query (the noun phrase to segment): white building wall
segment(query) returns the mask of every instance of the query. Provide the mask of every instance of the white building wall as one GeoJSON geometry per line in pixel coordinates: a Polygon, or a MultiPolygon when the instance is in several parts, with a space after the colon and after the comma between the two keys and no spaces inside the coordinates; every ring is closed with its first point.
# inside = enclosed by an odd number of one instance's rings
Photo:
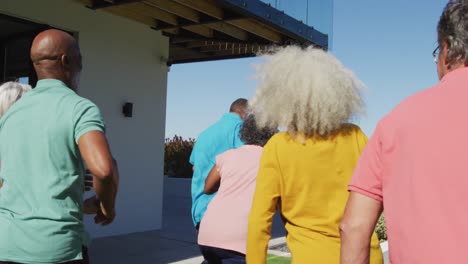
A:
{"type": "Polygon", "coordinates": [[[121,176],[120,187],[117,204],[117,217],[114,223],[107,227],[96,226],[90,217],[85,218],[87,227],[93,237],[99,237],[161,228],[163,180],[163,156],[165,125],[167,79],[167,67],[160,61],[161,57],[168,57],[168,39],[147,26],[100,11],[94,11],[86,8],[78,2],[70,0],[0,0],[0,13],[14,16],[68,30],[78,33],[84,64],[79,94],[92,100],[100,107],[107,125],[107,134],[113,153],[119,164],[121,176]],[[124,118],[121,112],[123,103],[127,101],[134,103],[133,118],[124,118]]]}

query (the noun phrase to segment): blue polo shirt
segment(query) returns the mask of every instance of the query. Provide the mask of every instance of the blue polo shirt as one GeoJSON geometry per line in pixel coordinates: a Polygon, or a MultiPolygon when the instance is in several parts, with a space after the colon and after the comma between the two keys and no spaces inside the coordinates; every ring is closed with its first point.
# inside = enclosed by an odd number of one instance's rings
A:
{"type": "Polygon", "coordinates": [[[90,131],[104,131],[104,123],[99,109],[90,101],[79,96],[62,82],[54,79],[39,80],[35,89],[27,93],[17,102],[10,109],[0,120],[0,176],[3,180],[3,186],[0,190],[0,261],[34,264],[59,263],[82,259],[82,246],[87,244],[83,222],[82,205],[84,186],[84,168],[77,142],[80,137],[90,131]]]}
{"type": "Polygon", "coordinates": [[[239,115],[232,113],[225,113],[221,119],[202,132],[197,139],[190,157],[190,162],[194,167],[194,171],[192,181],[192,219],[195,226],[196,226],[200,223],[209,203],[215,194],[208,195],[204,194],[205,179],[212,168],[215,164],[215,157],[220,154],[230,149],[236,148],[243,145],[239,134],[242,123],[242,120],[239,115]]]}

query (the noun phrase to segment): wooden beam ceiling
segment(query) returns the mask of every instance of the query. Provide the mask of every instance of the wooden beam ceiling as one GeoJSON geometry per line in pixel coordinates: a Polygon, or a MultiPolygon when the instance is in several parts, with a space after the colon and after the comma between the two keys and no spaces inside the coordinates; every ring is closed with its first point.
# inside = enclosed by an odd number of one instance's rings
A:
{"type": "Polygon", "coordinates": [[[90,2],[89,7],[93,9],[98,9],[107,7],[112,6],[125,5],[130,3],[134,3],[144,1],[142,0],[89,0],[86,2],[90,2]]]}
{"type": "Polygon", "coordinates": [[[120,16],[125,17],[134,21],[136,21],[144,24],[150,27],[154,27],[158,26],[156,21],[153,17],[142,14],[140,14],[136,12],[131,9],[125,8],[121,6],[113,6],[111,7],[106,7],[108,8],[104,9],[110,13],[120,16]]]}
{"type": "Polygon", "coordinates": [[[200,21],[200,15],[197,11],[190,8],[186,6],[170,0],[145,0],[144,3],[155,7],[172,14],[178,16],[179,16],[190,21],[199,23],[200,21]]]}
{"type": "Polygon", "coordinates": [[[231,25],[225,22],[218,22],[214,23],[206,24],[206,26],[212,29],[223,33],[234,38],[239,40],[246,41],[248,40],[248,33],[241,29],[237,27],[231,25]]]}
{"type": "Polygon", "coordinates": [[[189,7],[203,13],[220,20],[224,20],[224,12],[222,8],[218,7],[216,2],[213,0],[173,0],[179,3],[189,7]]]}
{"type": "MultiPolygon", "coordinates": [[[[277,43],[281,43],[282,41],[281,35],[277,32],[271,29],[257,23],[253,20],[247,19],[236,19],[225,21],[229,24],[238,28],[239,29],[244,30],[272,42],[277,43]]],[[[190,7],[196,10],[205,14],[221,20],[225,19],[225,15],[223,9],[217,6],[216,2],[213,0],[173,0],[190,7]]]]}
{"type": "Polygon", "coordinates": [[[245,43],[233,43],[231,44],[224,45],[218,46],[210,46],[202,47],[198,49],[201,52],[215,54],[224,56],[227,55],[233,55],[248,54],[257,53],[258,51],[266,49],[267,46],[263,45],[253,45],[245,43]]]}
{"type": "Polygon", "coordinates": [[[187,48],[197,48],[205,46],[214,45],[217,43],[214,41],[210,41],[204,40],[206,41],[193,41],[189,42],[184,45],[187,48]]]}
{"type": "Polygon", "coordinates": [[[283,44],[290,40],[290,36],[278,29],[255,18],[250,17],[241,12],[221,6],[219,0],[74,0],[84,3],[93,9],[100,9],[141,23],[161,32],[170,38],[170,61],[180,62],[209,60],[210,57],[216,57],[216,59],[249,56],[267,48],[271,44],[283,44]]]}
{"type": "Polygon", "coordinates": [[[195,25],[191,26],[184,27],[184,29],[185,29],[198,34],[204,37],[209,38],[213,38],[214,36],[214,32],[212,29],[199,25],[195,25]]]}
{"type": "Polygon", "coordinates": [[[249,32],[260,37],[261,37],[274,43],[280,43],[282,42],[282,38],[281,34],[251,19],[240,19],[238,20],[233,20],[226,22],[228,23],[249,32]]]}
{"type": "MultiPolygon", "coordinates": [[[[125,5],[122,5],[122,8],[125,8],[130,9],[138,13],[145,15],[172,25],[177,25],[178,23],[178,17],[175,15],[166,12],[154,7],[142,2],[143,3],[133,3],[125,5]]],[[[108,8],[103,9],[107,11],[108,8]]]]}
{"type": "MultiPolygon", "coordinates": [[[[103,10],[109,11],[115,14],[121,14],[121,15],[135,20],[143,23],[152,27],[156,27],[158,25],[155,21],[159,20],[165,23],[170,24],[175,26],[179,24],[178,16],[167,12],[148,4],[145,2],[139,2],[137,3],[129,3],[125,5],[113,6],[103,8],[103,10]],[[153,18],[153,23],[150,24],[148,18],[153,18]]],[[[214,30],[198,25],[188,27],[184,27],[184,29],[197,34],[203,37],[208,38],[214,38],[214,30]]],[[[180,30],[174,29],[168,29],[164,31],[174,35],[179,34],[180,30]]]]}
{"type": "MultiPolygon", "coordinates": [[[[199,25],[202,25],[206,27],[204,30],[202,27],[195,27],[189,24],[184,27],[187,28],[198,28],[198,32],[202,32],[206,33],[204,36],[209,32],[206,28],[218,31],[234,38],[245,41],[248,37],[248,34],[244,31],[240,29],[221,21],[213,20],[210,22],[206,22],[201,20],[201,14],[197,11],[184,5],[174,1],[168,0],[145,0],[144,3],[158,8],[172,14],[176,15],[199,25]]],[[[211,31],[211,35],[213,34],[211,31]]]]}
{"type": "Polygon", "coordinates": [[[80,0],[83,2],[93,3],[99,7],[112,13],[126,17],[164,31],[174,35],[181,30],[174,30],[182,28],[206,38],[213,38],[216,31],[238,40],[245,41],[249,40],[249,33],[274,43],[281,43],[283,39],[279,33],[270,28],[251,19],[232,19],[225,21],[215,21],[225,19],[225,13],[221,7],[217,6],[215,0],[114,0],[114,5],[103,0],[80,0]],[[206,21],[202,21],[202,16],[207,16],[212,17],[206,21]],[[165,23],[157,23],[158,20],[165,23]]]}

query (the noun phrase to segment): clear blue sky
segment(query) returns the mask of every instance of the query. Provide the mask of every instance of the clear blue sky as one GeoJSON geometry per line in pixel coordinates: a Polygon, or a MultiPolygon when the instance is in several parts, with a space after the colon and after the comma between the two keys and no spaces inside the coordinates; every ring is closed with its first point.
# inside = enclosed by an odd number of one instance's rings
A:
{"type": "MultiPolygon", "coordinates": [[[[309,13],[308,22],[322,31],[333,34],[332,52],[368,86],[365,95],[367,114],[358,121],[365,133],[370,136],[379,120],[402,100],[410,95],[433,85],[438,81],[435,64],[431,54],[436,45],[436,25],[447,0],[402,0],[386,1],[364,0],[335,0],[333,4],[328,0],[309,0],[309,13]]],[[[228,109],[231,102],[238,97],[250,98],[255,94],[256,81],[251,78],[254,73],[252,65],[259,61],[255,58],[176,65],[172,66],[169,75],[167,103],[166,137],[171,137],[175,134],[185,137],[196,137],[201,131],[220,118],[228,109]]],[[[301,20],[306,21],[305,4],[306,0],[279,0],[279,8],[301,20]]],[[[276,0],[266,0],[274,5],[276,0]]]]}

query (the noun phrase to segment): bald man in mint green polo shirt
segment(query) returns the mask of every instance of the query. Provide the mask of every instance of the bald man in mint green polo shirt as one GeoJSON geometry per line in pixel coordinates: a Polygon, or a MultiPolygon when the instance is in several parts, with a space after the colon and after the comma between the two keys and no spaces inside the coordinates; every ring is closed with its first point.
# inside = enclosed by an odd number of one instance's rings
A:
{"type": "Polygon", "coordinates": [[[29,263],[33,264],[56,263],[89,263],[86,248],[88,242],[83,224],[83,210],[91,211],[88,204],[83,207],[84,173],[83,159],[94,176],[94,188],[101,203],[94,212],[96,222],[105,225],[110,224],[114,218],[114,213],[116,186],[113,182],[113,162],[104,133],[105,127],[100,111],[92,102],[77,95],[72,89],[76,89],[81,68],[81,57],[78,45],[73,37],[64,32],[56,30],[48,30],[38,35],[34,41],[31,50],[31,55],[39,80],[36,87],[16,102],[0,120],[0,176],[3,180],[3,186],[0,190],[0,263],[29,263]]]}

